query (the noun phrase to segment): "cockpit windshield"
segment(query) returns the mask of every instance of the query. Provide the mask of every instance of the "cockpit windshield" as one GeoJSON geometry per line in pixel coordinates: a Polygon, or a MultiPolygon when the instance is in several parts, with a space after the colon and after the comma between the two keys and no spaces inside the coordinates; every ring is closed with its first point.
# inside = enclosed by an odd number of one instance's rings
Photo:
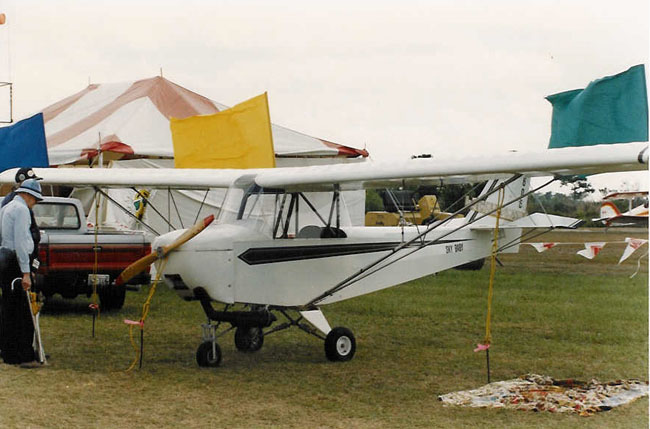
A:
{"type": "Polygon", "coordinates": [[[277,197],[277,193],[271,192],[266,192],[261,188],[255,186],[245,189],[239,187],[233,186],[228,191],[223,205],[219,215],[219,223],[236,223],[245,222],[260,232],[271,235],[276,211],[277,197]]]}
{"type": "Polygon", "coordinates": [[[330,192],[305,193],[299,192],[286,192],[281,189],[272,189],[262,188],[254,183],[254,176],[244,176],[228,189],[227,193],[218,218],[219,223],[246,223],[248,227],[274,238],[292,238],[298,235],[304,226],[331,227],[338,227],[352,225],[347,205],[344,199],[330,192]]]}

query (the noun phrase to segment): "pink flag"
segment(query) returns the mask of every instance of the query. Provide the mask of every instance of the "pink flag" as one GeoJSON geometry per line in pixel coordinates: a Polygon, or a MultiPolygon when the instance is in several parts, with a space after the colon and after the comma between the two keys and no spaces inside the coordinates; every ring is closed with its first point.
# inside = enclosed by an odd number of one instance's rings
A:
{"type": "Polygon", "coordinates": [[[630,256],[640,247],[649,241],[644,239],[630,238],[629,237],[624,240],[628,243],[620,259],[618,264],[620,264],[630,256]]]}
{"type": "Polygon", "coordinates": [[[539,253],[543,252],[556,246],[558,244],[554,242],[548,242],[546,243],[527,243],[529,244],[535,248],[539,253]]]}
{"type": "Polygon", "coordinates": [[[596,257],[606,244],[606,242],[589,242],[584,244],[586,248],[576,253],[588,259],[592,259],[596,257]]]}

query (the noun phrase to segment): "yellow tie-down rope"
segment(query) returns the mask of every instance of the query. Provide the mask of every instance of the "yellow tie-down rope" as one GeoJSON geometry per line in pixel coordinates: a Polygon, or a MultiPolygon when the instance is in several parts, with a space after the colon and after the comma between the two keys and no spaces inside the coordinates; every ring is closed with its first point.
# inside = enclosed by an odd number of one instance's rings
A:
{"type": "Polygon", "coordinates": [[[494,279],[496,268],[496,262],[498,246],[499,222],[505,194],[503,187],[498,191],[497,204],[496,219],[491,253],[490,272],[488,292],[485,338],[483,344],[477,344],[477,347],[473,350],[476,352],[485,350],[486,352],[488,375],[488,384],[490,381],[489,358],[489,350],[491,342],[491,315],[494,279]]]}
{"type": "Polygon", "coordinates": [[[92,281],[93,291],[91,297],[91,304],[88,306],[94,311],[93,316],[93,321],[92,336],[95,337],[95,318],[99,318],[100,312],[100,307],[98,303],[98,294],[97,290],[98,276],[98,219],[99,201],[98,194],[96,191],[95,196],[95,212],[94,235],[94,247],[93,282],[92,281]]]}
{"type": "Polygon", "coordinates": [[[131,344],[135,352],[135,357],[129,368],[125,371],[127,372],[131,371],[139,362],[141,366],[142,350],[142,344],[144,328],[144,324],[149,312],[152,299],[156,291],[157,284],[160,282],[161,276],[165,266],[167,259],[165,258],[156,265],[156,275],[149,292],[148,296],[143,305],[141,317],[139,321],[134,321],[126,319],[124,321],[129,327],[129,335],[131,344]],[[135,341],[133,335],[133,329],[135,326],[139,326],[141,334],[141,344],[139,348],[135,341]]]}

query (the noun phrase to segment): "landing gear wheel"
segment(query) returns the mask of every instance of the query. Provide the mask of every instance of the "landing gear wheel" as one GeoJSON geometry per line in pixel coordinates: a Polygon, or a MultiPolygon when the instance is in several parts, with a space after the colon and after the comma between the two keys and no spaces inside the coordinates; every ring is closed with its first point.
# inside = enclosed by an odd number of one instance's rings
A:
{"type": "Polygon", "coordinates": [[[324,345],[327,359],[331,361],[348,361],[352,359],[356,350],[356,341],[354,336],[350,330],[344,327],[336,327],[331,330],[326,337],[324,345]]]}
{"type": "Polygon", "coordinates": [[[254,326],[252,327],[241,326],[236,329],[234,338],[236,347],[239,351],[252,353],[261,349],[264,341],[264,335],[261,327],[254,326]]]}
{"type": "Polygon", "coordinates": [[[201,344],[198,348],[196,354],[196,358],[197,362],[200,367],[216,367],[220,365],[222,358],[221,350],[218,344],[214,343],[216,353],[213,352],[213,343],[210,341],[206,341],[201,344]]]}

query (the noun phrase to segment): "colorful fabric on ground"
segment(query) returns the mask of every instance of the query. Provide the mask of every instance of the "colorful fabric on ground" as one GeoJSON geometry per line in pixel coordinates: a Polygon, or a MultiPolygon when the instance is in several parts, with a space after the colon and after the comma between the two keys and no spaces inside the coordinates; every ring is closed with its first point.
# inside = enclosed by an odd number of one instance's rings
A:
{"type": "Polygon", "coordinates": [[[584,89],[571,90],[545,97],[553,106],[551,138],[548,148],[556,148],[570,146],[583,146],[607,143],[619,143],[641,141],[648,141],[648,109],[644,65],[637,65],[624,72],[593,81],[584,89]]]}
{"type": "Polygon", "coordinates": [[[11,126],[0,128],[0,171],[16,167],[49,167],[49,163],[43,121],[43,115],[39,113],[27,119],[18,122],[11,126]]]}
{"type": "Polygon", "coordinates": [[[175,168],[271,168],[275,166],[275,161],[267,97],[265,93],[230,108],[211,115],[195,116],[184,119],[171,119],[170,124],[174,148],[175,168]]]}
{"type": "Polygon", "coordinates": [[[644,396],[648,396],[648,383],[637,380],[619,380],[607,383],[602,383],[596,380],[584,382],[571,379],[563,380],[556,380],[550,377],[533,374],[528,374],[515,379],[492,383],[477,389],[450,393],[437,397],[446,406],[450,405],[489,408],[504,408],[521,410],[576,413],[584,416],[588,416],[600,411],[607,411],[614,407],[625,404],[644,396]]]}
{"type": "Polygon", "coordinates": [[[624,240],[628,243],[618,263],[619,265],[624,261],[630,256],[639,248],[649,241],[644,239],[629,238],[629,237],[624,240]]]}

